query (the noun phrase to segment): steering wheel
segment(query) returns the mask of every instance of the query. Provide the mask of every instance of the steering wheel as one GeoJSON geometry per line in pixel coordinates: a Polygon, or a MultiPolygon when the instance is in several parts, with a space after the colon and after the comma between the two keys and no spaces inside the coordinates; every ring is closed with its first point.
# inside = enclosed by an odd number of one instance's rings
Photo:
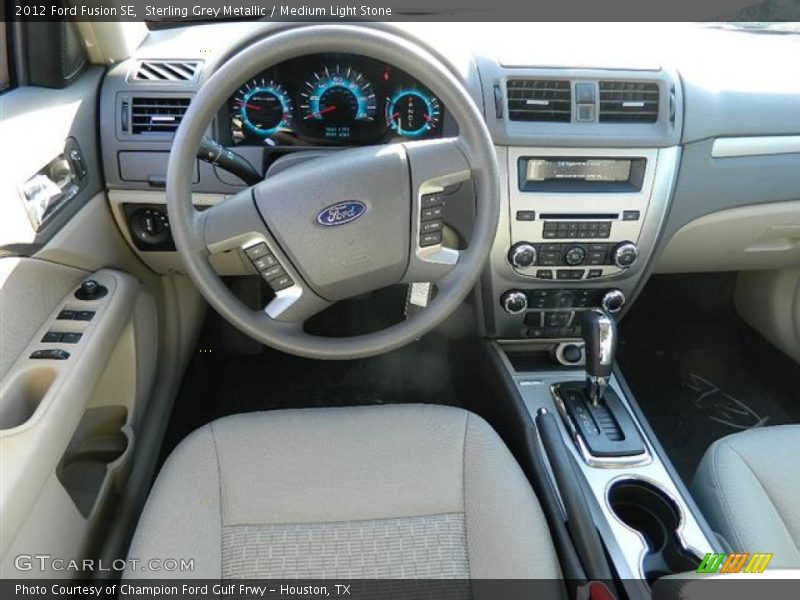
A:
{"type": "Polygon", "coordinates": [[[448,317],[472,290],[488,257],[495,236],[500,209],[498,169],[494,147],[481,114],[461,82],[432,54],[396,34],[372,28],[349,25],[314,25],[285,30],[256,41],[224,62],[195,95],[174,137],[167,173],[167,204],[173,236],[187,272],[207,301],[233,326],[262,343],[288,353],[319,359],[352,359],[384,353],[418,339],[448,317]],[[198,147],[217,110],[244,81],[282,61],[304,55],[328,52],[361,54],[393,65],[422,82],[438,97],[459,125],[458,137],[373,146],[339,151],[287,168],[201,212],[192,205],[192,180],[198,147]],[[348,337],[321,337],[304,332],[304,321],[335,302],[394,284],[432,281],[438,293],[428,307],[402,322],[373,333],[348,337]],[[277,293],[264,309],[254,310],[241,303],[222,281],[209,262],[211,253],[238,251],[264,269],[282,269],[277,293]],[[434,236],[426,236],[422,223],[440,203],[446,186],[472,180],[475,197],[475,225],[467,250],[447,248],[434,236]]]}

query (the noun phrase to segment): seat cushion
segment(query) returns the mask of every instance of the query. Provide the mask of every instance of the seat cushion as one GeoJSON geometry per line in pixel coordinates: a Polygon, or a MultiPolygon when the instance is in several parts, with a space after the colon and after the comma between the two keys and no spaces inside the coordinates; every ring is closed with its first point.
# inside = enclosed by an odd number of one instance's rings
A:
{"type": "Polygon", "coordinates": [[[218,420],[190,434],[171,455],[157,479],[142,516],[128,555],[134,559],[163,558],[194,559],[193,573],[128,571],[126,577],[268,578],[559,578],[560,574],[548,527],[528,481],[502,441],[483,419],[461,409],[426,404],[275,411],[241,414],[218,420]]]}
{"type": "Polygon", "coordinates": [[[695,475],[692,486],[695,497],[712,527],[730,546],[730,550],[741,552],[774,552],[770,567],[800,568],[800,444],[800,424],[760,428],[736,434],[720,439],[708,449],[695,475]]]}

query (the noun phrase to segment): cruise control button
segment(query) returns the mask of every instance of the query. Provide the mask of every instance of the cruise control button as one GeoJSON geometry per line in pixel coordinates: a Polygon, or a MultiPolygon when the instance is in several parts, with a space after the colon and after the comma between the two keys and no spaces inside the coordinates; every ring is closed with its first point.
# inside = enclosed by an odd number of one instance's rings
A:
{"type": "Polygon", "coordinates": [[[443,219],[437,219],[430,221],[424,221],[421,223],[420,230],[422,234],[440,231],[443,227],[443,219]]]}
{"type": "Polygon", "coordinates": [[[429,194],[422,195],[421,200],[421,204],[422,208],[425,208],[442,205],[444,202],[444,198],[443,194],[439,193],[435,193],[429,194]]]}
{"type": "Polygon", "coordinates": [[[46,343],[58,343],[62,341],[63,334],[59,332],[50,331],[45,334],[41,340],[41,342],[46,343]]]}
{"type": "Polygon", "coordinates": [[[285,271],[283,269],[280,265],[275,265],[261,271],[261,275],[266,281],[270,281],[282,275],[285,275],[285,271]]]}
{"type": "Polygon", "coordinates": [[[443,213],[443,207],[444,206],[440,205],[422,209],[421,214],[422,220],[427,220],[434,219],[442,217],[443,213]]]}
{"type": "Polygon", "coordinates": [[[269,254],[269,250],[265,243],[259,243],[259,244],[246,248],[245,251],[249,258],[253,260],[269,254]]]}
{"type": "Polygon", "coordinates": [[[289,275],[285,274],[281,276],[274,279],[269,282],[270,287],[276,292],[285,289],[295,284],[292,279],[289,275]]]}
{"type": "Polygon", "coordinates": [[[276,266],[278,263],[274,256],[270,254],[261,257],[252,261],[257,270],[262,271],[269,268],[276,266]]]}
{"type": "Polygon", "coordinates": [[[436,232],[425,233],[420,235],[419,239],[419,243],[420,247],[425,247],[440,244],[442,240],[442,231],[434,231],[436,232]]]}

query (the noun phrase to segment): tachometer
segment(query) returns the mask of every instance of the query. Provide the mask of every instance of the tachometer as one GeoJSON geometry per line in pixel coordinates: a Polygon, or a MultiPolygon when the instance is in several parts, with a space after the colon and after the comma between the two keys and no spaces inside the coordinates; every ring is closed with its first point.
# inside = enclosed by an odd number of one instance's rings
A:
{"type": "Polygon", "coordinates": [[[350,67],[342,68],[338,65],[332,69],[325,67],[322,72],[315,73],[311,79],[304,84],[300,96],[300,107],[302,119],[310,125],[323,125],[325,137],[349,137],[349,127],[357,123],[374,121],[376,109],[376,97],[370,82],[360,73],[350,67]]]}
{"type": "Polygon", "coordinates": [[[270,81],[253,79],[236,92],[232,101],[234,110],[233,119],[241,121],[242,128],[247,132],[262,137],[267,137],[282,131],[291,130],[292,106],[290,98],[281,85],[270,81]]]}
{"type": "Polygon", "coordinates": [[[388,126],[393,129],[401,136],[414,137],[421,136],[434,129],[439,122],[440,114],[439,100],[435,96],[413,89],[402,89],[393,94],[388,100],[386,108],[386,121],[388,126]]]}

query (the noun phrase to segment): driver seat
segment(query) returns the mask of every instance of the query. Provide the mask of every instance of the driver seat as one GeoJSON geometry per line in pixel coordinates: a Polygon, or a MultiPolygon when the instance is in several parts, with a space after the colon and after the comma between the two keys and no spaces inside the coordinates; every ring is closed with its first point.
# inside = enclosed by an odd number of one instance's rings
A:
{"type": "Polygon", "coordinates": [[[193,432],[174,451],[159,474],[137,528],[128,556],[144,563],[151,558],[195,559],[193,572],[128,570],[125,578],[262,579],[323,578],[362,579],[385,578],[504,578],[560,579],[560,571],[548,527],[535,496],[520,467],[494,430],[480,417],[458,408],[428,405],[389,405],[364,407],[296,409],[240,414],[220,419],[193,432]]]}

